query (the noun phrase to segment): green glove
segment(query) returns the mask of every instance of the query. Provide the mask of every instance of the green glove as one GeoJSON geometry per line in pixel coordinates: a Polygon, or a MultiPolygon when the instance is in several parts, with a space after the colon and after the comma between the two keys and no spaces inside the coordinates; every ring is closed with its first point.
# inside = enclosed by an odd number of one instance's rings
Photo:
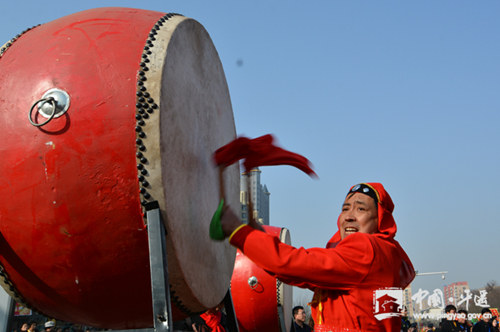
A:
{"type": "Polygon", "coordinates": [[[225,238],[222,228],[221,223],[221,218],[223,210],[224,204],[224,199],[222,198],[219,205],[212,218],[210,225],[209,234],[211,239],[219,241],[223,241],[225,238]]]}

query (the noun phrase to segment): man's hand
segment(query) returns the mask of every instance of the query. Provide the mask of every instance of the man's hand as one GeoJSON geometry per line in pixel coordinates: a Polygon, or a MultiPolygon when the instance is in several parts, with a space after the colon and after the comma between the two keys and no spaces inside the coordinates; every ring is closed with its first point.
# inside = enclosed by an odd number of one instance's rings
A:
{"type": "Polygon", "coordinates": [[[251,218],[248,224],[251,227],[255,229],[260,231],[265,232],[265,231],[262,226],[262,225],[255,221],[254,218],[251,218]]]}
{"type": "Polygon", "coordinates": [[[221,225],[223,233],[226,238],[228,237],[242,224],[238,216],[228,207],[226,207],[221,217],[221,225]]]}
{"type": "MultiPolygon", "coordinates": [[[[222,215],[220,219],[220,223],[223,233],[226,238],[230,236],[238,227],[242,225],[239,217],[227,206],[226,206],[223,211],[222,215]]],[[[253,228],[257,230],[265,232],[262,226],[253,219],[249,221],[248,225],[253,228]]]]}

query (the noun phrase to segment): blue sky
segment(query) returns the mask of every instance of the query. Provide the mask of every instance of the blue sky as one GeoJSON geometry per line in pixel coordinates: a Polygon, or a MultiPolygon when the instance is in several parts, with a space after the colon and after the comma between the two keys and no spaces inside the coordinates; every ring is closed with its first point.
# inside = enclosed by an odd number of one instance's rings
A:
{"type": "Polygon", "coordinates": [[[500,209],[500,166],[498,130],[500,123],[500,52],[498,16],[500,1],[308,1],[141,1],[43,1],[1,1],[0,45],[28,27],[86,9],[107,6],[131,7],[184,14],[201,22],[210,34],[219,53],[228,81],[238,133],[252,138],[273,132],[284,148],[305,155],[314,165],[320,180],[313,180],[297,170],[287,166],[262,168],[262,180],[271,192],[271,224],[289,228],[294,246],[322,247],[336,230],[336,220],[348,187],[359,182],[382,182],[397,205],[394,213],[399,229],[396,237],[420,272],[449,271],[444,281],[438,276],[419,276],[411,287],[432,290],[450,282],[468,281],[472,288],[483,287],[491,278],[500,281],[500,269],[498,261],[500,209]]]}

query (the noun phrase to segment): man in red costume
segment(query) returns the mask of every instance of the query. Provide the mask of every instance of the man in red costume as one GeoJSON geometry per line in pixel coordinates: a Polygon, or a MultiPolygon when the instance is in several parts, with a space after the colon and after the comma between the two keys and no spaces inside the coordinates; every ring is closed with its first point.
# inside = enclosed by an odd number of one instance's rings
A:
{"type": "Polygon", "coordinates": [[[339,230],[328,243],[326,249],[316,248],[307,249],[294,247],[281,243],[278,239],[260,231],[258,224],[242,225],[237,216],[228,209],[223,215],[221,221],[222,231],[229,241],[255,263],[288,284],[313,290],[312,315],[315,321],[315,331],[400,331],[401,319],[398,315],[400,308],[395,308],[393,313],[386,318],[375,317],[375,299],[376,291],[391,289],[404,289],[413,279],[415,275],[411,261],[394,237],[397,229],[392,213],[394,205],[389,195],[380,183],[363,183],[352,187],[348,192],[337,223],[339,230]]]}

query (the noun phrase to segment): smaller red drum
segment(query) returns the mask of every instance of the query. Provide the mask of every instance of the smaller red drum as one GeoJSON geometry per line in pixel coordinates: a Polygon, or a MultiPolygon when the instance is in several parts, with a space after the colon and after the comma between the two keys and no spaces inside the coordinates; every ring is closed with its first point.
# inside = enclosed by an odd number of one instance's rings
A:
{"type": "MultiPolygon", "coordinates": [[[[292,312],[293,290],[292,286],[283,283],[255,264],[249,259],[239,250],[238,250],[231,282],[231,290],[234,307],[238,322],[239,328],[241,332],[257,331],[262,332],[274,332],[289,331],[292,318],[292,312]],[[282,319],[280,319],[280,311],[282,314],[282,319]]],[[[291,244],[291,239],[288,229],[284,228],[269,226],[263,226],[267,234],[277,237],[282,243],[291,244]]]]}

